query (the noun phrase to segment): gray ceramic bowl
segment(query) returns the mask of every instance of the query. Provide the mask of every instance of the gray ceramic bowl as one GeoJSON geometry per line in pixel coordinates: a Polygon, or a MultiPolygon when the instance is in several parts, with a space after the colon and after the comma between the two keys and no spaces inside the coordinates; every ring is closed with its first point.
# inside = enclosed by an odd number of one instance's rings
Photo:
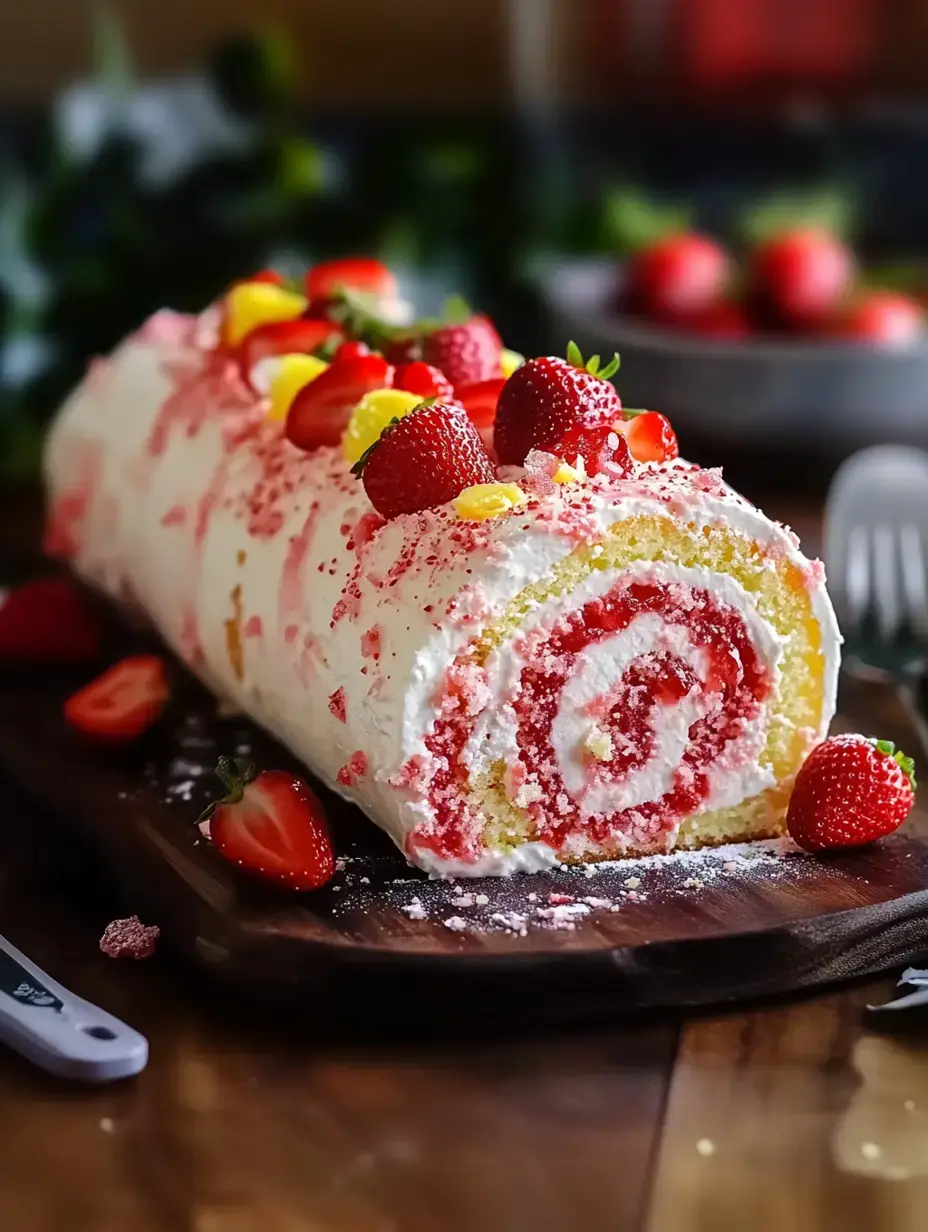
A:
{"type": "Polygon", "coordinates": [[[669,332],[615,312],[616,264],[598,259],[555,262],[535,270],[534,279],[548,313],[551,353],[562,353],[567,341],[574,338],[585,354],[620,352],[622,363],[616,382],[625,405],[661,410],[684,427],[698,428],[705,436],[738,440],[748,446],[783,445],[791,436],[837,458],[865,445],[890,440],[928,446],[928,340],[904,349],[884,350],[856,344],[763,339],[734,342],[709,340],[669,332]]]}

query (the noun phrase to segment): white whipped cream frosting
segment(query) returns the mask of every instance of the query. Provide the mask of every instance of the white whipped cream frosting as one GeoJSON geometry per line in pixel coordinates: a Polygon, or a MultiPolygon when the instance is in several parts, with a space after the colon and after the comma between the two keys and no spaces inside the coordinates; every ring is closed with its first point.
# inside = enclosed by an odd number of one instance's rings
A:
{"type": "MultiPolygon", "coordinates": [[[[424,755],[448,667],[469,642],[513,598],[576,548],[578,534],[558,526],[558,515],[576,495],[566,487],[512,515],[473,527],[446,509],[401,518],[378,528],[362,486],[333,448],[304,455],[284,441],[262,398],[226,375],[199,380],[208,361],[189,319],[161,313],[92,370],[59,411],[45,452],[52,530],[82,576],[108,593],[139,605],[164,638],[216,694],[235,703],[280,739],[326,783],[356,803],[406,851],[406,836],[431,814],[427,798],[389,782],[413,756],[424,755]],[[164,414],[179,388],[189,390],[173,415],[164,414]],[[463,527],[468,541],[454,542],[463,527]]],[[[807,568],[793,537],[716,479],[702,490],[690,483],[685,468],[670,466],[655,480],[643,470],[623,492],[594,491],[583,514],[588,542],[622,519],[646,513],[680,518],[696,525],[725,524],[807,568]]],[[[568,688],[553,730],[564,779],[578,784],[579,703],[644,646],[655,632],[643,617],[591,651],[568,688]]],[[[619,786],[603,785],[589,809],[610,808],[659,792],[675,758],[694,702],[663,708],[660,755],[619,786]]],[[[661,564],[660,579],[701,585],[742,613],[759,657],[775,676],[782,643],[735,580],[661,564]]],[[[494,727],[493,739],[471,755],[475,772],[491,753],[511,760],[514,739],[502,701],[520,665],[517,651],[507,642],[486,663],[490,697],[478,724],[494,727]]],[[[531,871],[556,862],[556,852],[535,841],[507,851],[486,850],[475,864],[418,852],[415,861],[437,875],[479,875],[531,871]]],[[[826,693],[820,732],[833,716],[840,639],[821,577],[811,571],[809,584],[826,659],[826,693]]],[[[738,767],[713,779],[709,808],[735,802],[769,785],[755,759],[745,755],[738,767]]],[[[616,583],[615,572],[596,571],[572,594],[545,602],[526,619],[525,629],[549,627],[569,608],[616,583]]],[[[744,727],[745,752],[763,741],[764,713],[744,727]]],[[[700,675],[700,651],[681,644],[679,650],[700,675]]]]}

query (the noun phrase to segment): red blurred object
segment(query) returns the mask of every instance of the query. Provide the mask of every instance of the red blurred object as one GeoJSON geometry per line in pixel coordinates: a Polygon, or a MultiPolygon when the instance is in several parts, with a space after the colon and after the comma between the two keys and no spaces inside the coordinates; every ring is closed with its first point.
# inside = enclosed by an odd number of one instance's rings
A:
{"type": "Polygon", "coordinates": [[[924,336],[926,332],[925,312],[915,300],[895,292],[873,291],[863,296],[854,303],[840,323],[838,331],[843,338],[889,345],[904,345],[924,336]]]}
{"type": "Polygon", "coordinates": [[[676,435],[669,420],[661,412],[645,411],[623,424],[623,434],[633,458],[640,462],[662,462],[671,460],[680,454],[676,435]]]}
{"type": "Polygon", "coordinates": [[[394,274],[382,263],[374,258],[357,257],[338,259],[316,265],[307,272],[305,286],[307,298],[312,302],[324,301],[344,288],[377,296],[394,297],[398,291],[394,274]]]}
{"type": "Polygon", "coordinates": [[[759,246],[752,255],[749,294],[759,319],[775,327],[814,333],[820,331],[828,325],[851,287],[855,270],[854,258],[848,248],[835,236],[822,228],[802,227],[778,234],[759,246]]]}
{"type": "Polygon", "coordinates": [[[491,429],[494,421],[499,396],[506,382],[505,378],[501,377],[459,385],[455,391],[456,398],[465,408],[471,420],[479,430],[491,429]]]}
{"type": "Polygon", "coordinates": [[[684,233],[665,237],[639,252],[634,258],[628,270],[627,303],[630,309],[662,323],[681,325],[714,309],[723,297],[731,272],[728,256],[714,240],[696,233],[684,233]]]}
{"type": "Polygon", "coordinates": [[[344,334],[337,324],[324,320],[305,318],[298,318],[294,320],[270,323],[254,328],[241,342],[238,353],[243,368],[246,372],[260,360],[279,355],[297,353],[311,353],[332,338],[340,338],[344,334]]]}
{"type": "Polygon", "coordinates": [[[751,335],[752,329],[750,321],[745,311],[739,304],[728,301],[722,301],[688,323],[690,329],[701,336],[718,340],[743,340],[751,335]]]}

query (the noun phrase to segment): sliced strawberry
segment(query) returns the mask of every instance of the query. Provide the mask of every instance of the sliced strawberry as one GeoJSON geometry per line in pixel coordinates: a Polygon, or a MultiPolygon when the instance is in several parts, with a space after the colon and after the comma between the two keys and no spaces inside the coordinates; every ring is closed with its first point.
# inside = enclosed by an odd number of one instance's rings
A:
{"type": "Polygon", "coordinates": [[[164,661],[155,655],[138,655],[121,660],[67,700],[64,706],[64,716],[71,725],[88,736],[110,743],[129,742],[141,736],[161,715],[169,696],[169,689],[164,661]]]}
{"type": "Polygon", "coordinates": [[[455,390],[455,397],[465,408],[471,420],[481,432],[491,428],[494,422],[499,397],[506,382],[505,378],[499,377],[486,380],[468,383],[458,386],[455,390]]]}
{"type": "Polygon", "coordinates": [[[0,663],[79,663],[97,660],[101,655],[104,631],[100,620],[84,595],[66,577],[49,577],[35,580],[8,592],[0,604],[0,663]]]}
{"type": "Polygon", "coordinates": [[[454,387],[441,370],[422,361],[414,361],[397,366],[394,382],[395,387],[418,395],[424,400],[428,398],[436,398],[445,401],[454,401],[456,396],[454,387]]]}
{"type": "Polygon", "coordinates": [[[393,383],[394,369],[381,355],[368,354],[337,360],[298,393],[290,407],[285,426],[285,435],[297,447],[307,451],[323,446],[333,446],[339,443],[352,412],[363,396],[373,390],[390,387],[393,383]]]}
{"type": "Polygon", "coordinates": [[[631,455],[636,461],[661,463],[679,457],[679,448],[676,435],[668,419],[662,413],[651,411],[640,412],[623,425],[623,433],[631,455]]]}
{"type": "Polygon", "coordinates": [[[633,469],[628,443],[611,425],[587,426],[580,425],[569,430],[554,449],[554,453],[572,466],[576,466],[578,457],[582,458],[586,472],[590,476],[608,474],[615,478],[627,475],[633,469]]]}
{"type": "Polygon", "coordinates": [[[532,448],[551,453],[569,430],[579,427],[610,426],[621,418],[621,401],[608,379],[619,367],[618,355],[603,368],[597,355],[585,365],[578,348],[572,342],[567,349],[568,358],[544,357],[533,359],[519,367],[506,383],[499,396],[495,419],[494,440],[497,455],[502,465],[521,465],[532,448]]]}
{"type": "Polygon", "coordinates": [[[222,855],[248,873],[292,891],[315,890],[331,879],[335,866],[329,827],[323,806],[302,780],[285,771],[269,770],[256,775],[254,767],[222,756],[217,767],[217,774],[227,791],[227,795],[209,807],[203,816],[208,822],[210,839],[222,855]]]}
{"type": "Polygon", "coordinates": [[[305,283],[305,292],[310,302],[327,300],[345,289],[361,292],[380,298],[394,298],[397,293],[396,276],[381,262],[373,258],[357,257],[337,259],[318,264],[307,271],[305,283]]]}
{"type": "Polygon", "coordinates": [[[242,368],[246,373],[262,359],[285,354],[303,353],[310,354],[336,339],[340,339],[345,335],[336,323],[320,319],[298,318],[294,320],[269,323],[252,330],[239,345],[239,356],[242,368]]]}
{"type": "Polygon", "coordinates": [[[496,481],[492,465],[480,436],[462,408],[452,404],[437,403],[424,405],[384,430],[376,444],[362,457],[354,471],[362,475],[365,490],[374,508],[387,519],[448,503],[469,486],[496,481]]]}

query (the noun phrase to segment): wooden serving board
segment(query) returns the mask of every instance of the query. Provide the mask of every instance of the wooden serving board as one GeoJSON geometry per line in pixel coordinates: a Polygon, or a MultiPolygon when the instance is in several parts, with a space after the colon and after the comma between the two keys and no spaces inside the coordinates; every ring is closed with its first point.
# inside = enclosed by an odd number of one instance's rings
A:
{"type": "Polygon", "coordinates": [[[336,848],[343,864],[332,883],[317,893],[289,897],[249,883],[200,837],[194,819],[219,786],[211,771],[220,752],[247,757],[262,767],[295,766],[292,757],[245,719],[220,719],[215,703],[186,675],[180,677],[172,715],[141,747],[118,755],[88,748],[61,720],[61,703],[77,682],[64,678],[0,684],[0,767],[20,789],[82,830],[107,858],[125,889],[126,909],[161,927],[166,943],[206,971],[252,988],[307,997],[323,983],[361,984],[379,997],[442,996],[445,1007],[487,994],[528,1004],[557,998],[562,1005],[679,1006],[743,999],[871,974],[928,953],[928,819],[920,812],[899,837],[849,855],[825,858],[782,853],[783,845],[618,864],[593,872],[565,868],[529,877],[434,883],[409,867],[387,838],[354,809],[322,790],[334,818],[336,848]]]}

